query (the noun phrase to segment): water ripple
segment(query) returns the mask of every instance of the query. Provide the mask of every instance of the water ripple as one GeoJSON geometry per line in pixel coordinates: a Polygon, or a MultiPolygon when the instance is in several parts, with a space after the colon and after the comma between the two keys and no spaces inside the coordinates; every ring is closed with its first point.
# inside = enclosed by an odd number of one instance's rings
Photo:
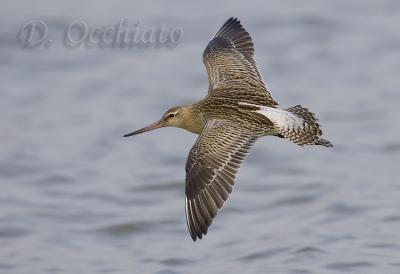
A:
{"type": "Polygon", "coordinates": [[[0,238],[20,238],[28,235],[33,232],[32,229],[28,229],[19,227],[0,227],[0,238]]]}
{"type": "Polygon", "coordinates": [[[170,259],[161,260],[160,263],[161,263],[168,266],[175,266],[186,265],[192,263],[193,261],[188,259],[178,258],[168,258],[170,259]]]}
{"type": "Polygon", "coordinates": [[[254,252],[244,256],[237,258],[242,261],[251,261],[263,259],[268,259],[277,255],[288,250],[288,248],[274,248],[276,249],[271,249],[260,251],[254,252]]]}
{"type": "Polygon", "coordinates": [[[363,269],[374,266],[374,264],[370,262],[360,261],[356,261],[354,262],[338,262],[326,264],[325,266],[327,269],[341,271],[345,272],[358,270],[363,269]]]}
{"type": "Polygon", "coordinates": [[[111,236],[122,237],[128,236],[140,233],[144,233],[149,232],[159,225],[160,224],[148,222],[141,221],[143,222],[114,224],[95,229],[94,232],[95,232],[111,236]]]}
{"type": "Polygon", "coordinates": [[[327,252],[323,250],[315,247],[309,246],[308,246],[296,250],[291,253],[294,254],[306,254],[310,255],[311,254],[316,254],[325,253],[327,252]]]}

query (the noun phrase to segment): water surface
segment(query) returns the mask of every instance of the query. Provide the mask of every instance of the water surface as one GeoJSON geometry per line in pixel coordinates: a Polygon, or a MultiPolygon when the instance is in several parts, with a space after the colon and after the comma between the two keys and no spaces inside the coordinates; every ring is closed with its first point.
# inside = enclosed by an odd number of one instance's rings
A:
{"type": "Polygon", "coordinates": [[[4,1],[0,10],[0,185],[0,273],[249,273],[400,273],[400,188],[399,179],[400,143],[399,139],[400,65],[400,3],[396,1],[294,1],[224,2],[204,1],[200,3],[115,1],[94,3],[70,0],[57,3],[50,1],[4,1]],[[198,100],[207,94],[207,78],[200,54],[213,33],[229,16],[238,16],[253,36],[256,47],[256,58],[275,99],[284,107],[302,104],[318,114],[327,138],[336,145],[334,149],[315,147],[302,148],[277,138],[263,138],[254,147],[239,174],[233,195],[217,217],[204,240],[193,243],[187,231],[184,212],[184,166],[188,152],[197,137],[179,129],[165,129],[127,139],[121,135],[157,119],[169,107],[198,100]],[[48,48],[23,49],[15,42],[18,29],[27,19],[38,18],[46,21],[51,32],[61,34],[65,26],[77,19],[86,20],[91,26],[114,25],[125,16],[149,26],[158,26],[162,23],[185,30],[182,39],[175,48],[140,49],[68,49],[56,42],[48,48]]]}

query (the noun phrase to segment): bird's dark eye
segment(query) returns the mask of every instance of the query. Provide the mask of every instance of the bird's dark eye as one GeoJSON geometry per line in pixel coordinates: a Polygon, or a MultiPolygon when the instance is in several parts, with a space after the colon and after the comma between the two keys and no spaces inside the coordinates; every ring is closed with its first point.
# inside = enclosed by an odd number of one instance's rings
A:
{"type": "Polygon", "coordinates": [[[174,113],[170,113],[168,116],[168,118],[171,118],[175,116],[175,114],[174,113]]]}

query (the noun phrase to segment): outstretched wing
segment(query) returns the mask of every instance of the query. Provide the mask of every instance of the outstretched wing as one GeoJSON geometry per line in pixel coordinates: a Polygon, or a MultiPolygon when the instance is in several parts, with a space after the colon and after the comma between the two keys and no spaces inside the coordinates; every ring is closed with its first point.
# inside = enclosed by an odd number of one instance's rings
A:
{"type": "Polygon", "coordinates": [[[251,145],[261,136],[262,132],[258,130],[246,129],[234,123],[220,120],[209,120],[203,131],[190,151],[186,166],[186,198],[185,202],[187,223],[191,237],[195,241],[197,237],[201,239],[203,234],[206,234],[208,229],[217,213],[227,199],[232,190],[234,184],[235,176],[251,145]]]}
{"type": "MultiPolygon", "coordinates": [[[[209,95],[220,96],[216,93],[231,87],[241,87],[242,90],[246,90],[249,96],[248,97],[254,96],[258,101],[253,103],[262,104],[268,106],[275,106],[277,104],[267,89],[260,73],[254,60],[254,48],[252,40],[248,32],[242,26],[237,18],[230,18],[214,36],[207,46],[203,54],[203,61],[207,69],[209,82],[209,95]]],[[[224,97],[230,97],[224,91],[224,97]]],[[[235,94],[232,94],[232,98],[235,98],[235,94]]]]}

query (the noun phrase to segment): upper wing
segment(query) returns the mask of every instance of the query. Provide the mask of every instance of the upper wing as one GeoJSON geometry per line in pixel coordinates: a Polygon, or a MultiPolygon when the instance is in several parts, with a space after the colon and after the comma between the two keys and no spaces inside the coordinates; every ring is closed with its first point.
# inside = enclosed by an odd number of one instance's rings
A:
{"type": "Polygon", "coordinates": [[[219,88],[226,88],[238,86],[246,87],[250,96],[254,95],[263,99],[264,105],[273,106],[277,104],[267,89],[260,73],[254,60],[254,48],[252,40],[248,32],[242,26],[237,18],[230,18],[214,36],[207,46],[203,54],[203,61],[207,69],[209,82],[209,93],[217,93],[219,88]]]}
{"type": "Polygon", "coordinates": [[[237,171],[247,152],[253,143],[261,136],[262,131],[246,129],[233,123],[219,120],[210,120],[206,125],[203,131],[192,148],[189,155],[186,166],[186,198],[185,202],[187,223],[191,237],[195,241],[197,237],[201,239],[203,234],[206,234],[208,228],[211,224],[218,211],[223,205],[232,189],[237,171]]]}

